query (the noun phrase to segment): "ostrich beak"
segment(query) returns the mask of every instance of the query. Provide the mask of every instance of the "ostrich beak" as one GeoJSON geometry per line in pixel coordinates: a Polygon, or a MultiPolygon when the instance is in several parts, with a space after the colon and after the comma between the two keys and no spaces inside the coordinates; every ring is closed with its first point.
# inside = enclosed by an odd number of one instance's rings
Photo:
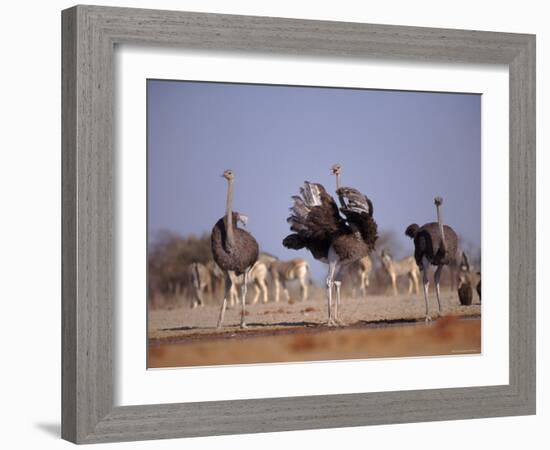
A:
{"type": "Polygon", "coordinates": [[[248,220],[248,216],[247,216],[243,214],[239,214],[238,216],[238,220],[242,225],[246,227],[247,225],[248,220]]]}

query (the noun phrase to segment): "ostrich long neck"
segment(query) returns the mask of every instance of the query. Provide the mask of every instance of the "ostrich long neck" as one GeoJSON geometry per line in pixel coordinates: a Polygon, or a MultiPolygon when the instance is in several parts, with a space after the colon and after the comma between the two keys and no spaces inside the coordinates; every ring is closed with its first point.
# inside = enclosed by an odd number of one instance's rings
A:
{"type": "MultiPolygon", "coordinates": [[[[337,194],[341,186],[340,180],[340,176],[339,172],[335,172],[336,182],[336,190],[337,194]]],[[[344,202],[341,194],[338,194],[338,199],[341,207],[345,207],[345,202],[344,202]]]]}
{"type": "Polygon", "coordinates": [[[446,241],[444,232],[444,228],[441,215],[440,205],[436,205],[437,217],[437,219],[441,236],[441,246],[444,251],[446,251],[446,241]]]}
{"type": "Polygon", "coordinates": [[[232,247],[234,243],[234,235],[232,215],[233,188],[233,180],[228,180],[227,200],[226,209],[226,231],[227,241],[228,247],[232,247]]]}

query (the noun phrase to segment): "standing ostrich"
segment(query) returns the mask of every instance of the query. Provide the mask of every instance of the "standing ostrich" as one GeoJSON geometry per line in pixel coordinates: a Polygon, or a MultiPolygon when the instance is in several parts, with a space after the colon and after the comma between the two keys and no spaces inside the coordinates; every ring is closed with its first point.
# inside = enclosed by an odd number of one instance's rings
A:
{"type": "Polygon", "coordinates": [[[225,277],[225,290],[223,302],[220,311],[217,327],[221,327],[223,320],[228,297],[233,285],[232,278],[229,272],[233,272],[238,276],[243,275],[243,282],[241,288],[241,301],[242,305],[241,316],[241,327],[245,329],[245,303],[249,271],[258,259],[259,251],[258,243],[251,234],[237,226],[239,221],[246,227],[247,216],[232,211],[233,191],[234,173],[230,170],[225,170],[222,176],[228,181],[226,212],[225,216],[219,219],[212,229],[211,238],[211,245],[213,257],[216,263],[223,272],[225,277]]]}
{"type": "MultiPolygon", "coordinates": [[[[347,269],[351,272],[356,265],[357,273],[359,277],[359,283],[362,294],[366,297],[366,288],[369,284],[369,275],[372,268],[372,261],[368,255],[356,261],[354,265],[347,265],[347,269]]],[[[335,175],[336,185],[336,193],[341,187],[341,179],[342,167],[338,162],[331,167],[331,173],[335,175]]],[[[340,303],[340,295],[341,279],[343,275],[342,270],[341,269],[339,275],[337,271],[338,279],[334,280],[334,284],[337,292],[337,307],[340,303]]],[[[352,294],[355,298],[355,286],[352,288],[352,294]]],[[[351,281],[355,285],[355,280],[351,281]]],[[[341,201],[340,200],[341,206],[343,206],[341,201]]]]}
{"type": "Polygon", "coordinates": [[[435,197],[434,202],[436,206],[437,216],[437,222],[427,223],[421,227],[417,224],[410,224],[404,233],[414,241],[415,250],[414,257],[419,268],[423,273],[423,282],[426,312],[426,322],[431,321],[428,304],[428,275],[427,273],[429,265],[437,266],[434,277],[439,314],[441,314],[440,287],[439,283],[442,269],[444,265],[449,265],[456,257],[458,240],[455,231],[449,226],[443,225],[440,208],[443,202],[442,197],[435,197]]]}
{"type": "MultiPolygon", "coordinates": [[[[340,300],[340,283],[334,283],[335,276],[342,267],[352,263],[368,255],[374,248],[377,237],[377,225],[373,218],[373,207],[371,201],[364,195],[356,189],[347,187],[339,187],[336,192],[340,202],[340,208],[321,184],[306,182],[300,190],[300,195],[293,196],[294,203],[291,209],[292,213],[287,220],[293,233],[287,236],[283,241],[283,245],[288,248],[298,250],[304,248],[308,249],[315,259],[328,263],[327,286],[328,318],[327,325],[332,326],[343,323],[338,319],[338,308],[340,300]],[[334,319],[332,312],[332,290],[333,284],[336,288],[336,301],[334,311],[334,319]],[[341,217],[340,212],[345,216],[341,217]]],[[[333,169],[332,173],[338,176],[340,172],[333,169]]]]}

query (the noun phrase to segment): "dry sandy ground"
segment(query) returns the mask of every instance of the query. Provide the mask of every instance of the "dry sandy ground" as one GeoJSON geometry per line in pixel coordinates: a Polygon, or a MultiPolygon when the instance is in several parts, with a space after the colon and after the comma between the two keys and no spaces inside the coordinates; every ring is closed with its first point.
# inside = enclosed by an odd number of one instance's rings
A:
{"type": "Polygon", "coordinates": [[[346,323],[346,327],[329,327],[325,325],[327,314],[325,301],[321,298],[316,300],[247,305],[247,330],[240,329],[240,306],[227,310],[223,329],[215,329],[220,306],[207,306],[195,309],[183,308],[149,311],[149,340],[148,367],[175,367],[219,364],[234,364],[369,358],[474,353],[481,351],[481,308],[479,304],[461,306],[455,293],[447,292],[442,297],[443,316],[438,319],[436,298],[430,298],[430,311],[434,322],[424,325],[424,302],[422,296],[371,296],[365,299],[343,299],[340,317],[346,323]]]}
{"type": "MultiPolygon", "coordinates": [[[[217,331],[216,326],[219,313],[219,306],[206,306],[194,309],[187,307],[168,309],[150,310],[148,320],[149,340],[154,341],[173,342],[187,340],[192,337],[199,338],[200,334],[211,336],[230,333],[245,333],[246,335],[271,334],[276,330],[281,331],[291,328],[306,326],[316,327],[325,323],[327,319],[327,311],[326,300],[319,298],[315,300],[289,302],[285,301],[262,303],[247,306],[246,322],[249,327],[245,330],[240,330],[240,306],[227,309],[223,328],[217,331]]],[[[370,296],[358,299],[342,299],[340,310],[340,317],[346,325],[358,325],[366,323],[424,321],[424,300],[421,296],[370,296]]],[[[479,317],[481,313],[481,305],[461,306],[455,292],[442,292],[442,315],[479,317]]],[[[430,313],[434,320],[438,316],[436,299],[430,296],[430,313]]]]}

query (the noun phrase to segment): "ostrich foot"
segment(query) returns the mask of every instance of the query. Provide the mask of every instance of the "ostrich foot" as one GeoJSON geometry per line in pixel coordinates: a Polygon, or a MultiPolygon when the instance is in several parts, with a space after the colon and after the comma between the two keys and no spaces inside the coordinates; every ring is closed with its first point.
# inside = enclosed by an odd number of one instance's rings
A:
{"type": "Polygon", "coordinates": [[[338,326],[345,327],[346,325],[346,323],[341,319],[337,318],[336,320],[335,318],[335,321],[338,326]]]}
{"type": "Polygon", "coordinates": [[[426,315],[425,319],[425,323],[428,324],[432,322],[432,319],[430,315],[426,315]]]}
{"type": "Polygon", "coordinates": [[[329,318],[327,322],[327,326],[331,327],[338,326],[340,325],[332,318],[329,318]]]}
{"type": "Polygon", "coordinates": [[[243,320],[240,325],[241,328],[244,329],[248,328],[248,326],[243,320]]]}

